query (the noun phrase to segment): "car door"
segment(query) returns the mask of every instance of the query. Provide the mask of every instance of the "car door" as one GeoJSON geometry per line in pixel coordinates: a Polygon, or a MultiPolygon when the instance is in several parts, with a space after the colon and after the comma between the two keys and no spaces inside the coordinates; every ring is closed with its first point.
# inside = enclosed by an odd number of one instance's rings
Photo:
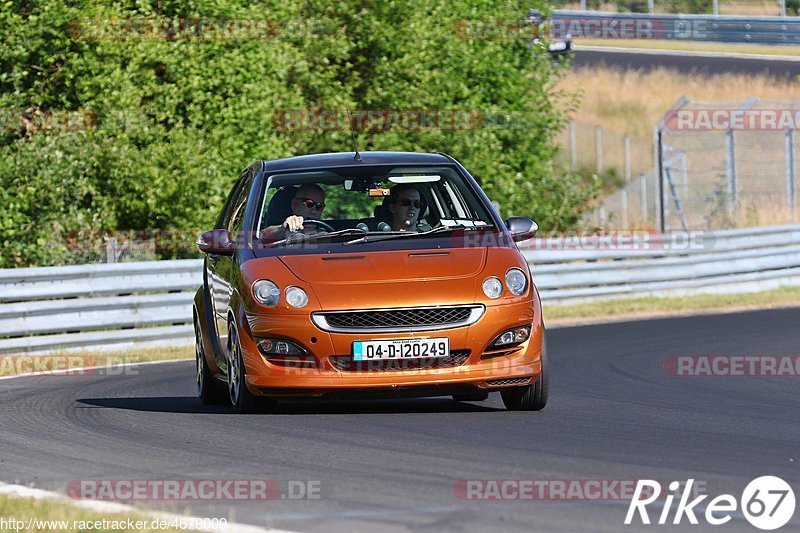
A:
{"type": "MultiPolygon", "coordinates": [[[[225,256],[217,254],[208,254],[206,261],[206,273],[214,314],[214,324],[220,353],[214,355],[219,367],[227,372],[227,343],[228,339],[227,312],[232,292],[232,274],[236,261],[235,256],[225,256]]],[[[249,168],[238,180],[231,193],[224,209],[217,223],[216,229],[227,229],[231,231],[237,215],[243,209],[252,180],[253,173],[249,168]]]]}

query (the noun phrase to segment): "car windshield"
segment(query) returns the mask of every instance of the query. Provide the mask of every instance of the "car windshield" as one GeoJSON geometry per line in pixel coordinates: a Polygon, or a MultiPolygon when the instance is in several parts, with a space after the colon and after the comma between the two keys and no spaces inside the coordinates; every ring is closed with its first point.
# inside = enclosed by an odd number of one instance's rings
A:
{"type": "Polygon", "coordinates": [[[313,239],[338,239],[345,243],[363,235],[370,239],[387,238],[396,235],[405,238],[422,238],[429,234],[439,234],[442,228],[485,228],[493,226],[492,218],[467,182],[454,168],[443,166],[430,167],[353,167],[275,174],[268,178],[257,231],[263,242],[281,244],[313,239]],[[293,227],[286,221],[291,217],[303,217],[303,227],[293,227]]]}

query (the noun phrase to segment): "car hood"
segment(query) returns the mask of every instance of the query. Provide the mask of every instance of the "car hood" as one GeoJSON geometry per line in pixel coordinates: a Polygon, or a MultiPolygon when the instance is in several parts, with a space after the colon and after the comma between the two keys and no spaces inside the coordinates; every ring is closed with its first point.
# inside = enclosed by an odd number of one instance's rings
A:
{"type": "Polygon", "coordinates": [[[486,248],[449,249],[386,251],[366,253],[311,255],[291,255],[279,257],[280,261],[298,278],[310,284],[322,308],[326,310],[343,309],[458,304],[475,301],[478,275],[483,270],[486,260],[486,248]]]}

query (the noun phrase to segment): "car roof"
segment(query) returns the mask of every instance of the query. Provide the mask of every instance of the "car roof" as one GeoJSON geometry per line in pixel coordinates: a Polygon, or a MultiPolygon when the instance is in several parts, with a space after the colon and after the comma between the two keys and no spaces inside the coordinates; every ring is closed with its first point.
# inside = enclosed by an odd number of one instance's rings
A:
{"type": "Polygon", "coordinates": [[[263,161],[263,169],[267,172],[333,167],[344,167],[360,165],[370,166],[377,165],[418,165],[453,164],[452,160],[443,154],[379,151],[358,152],[362,160],[355,160],[355,152],[347,152],[316,154],[299,156],[267,161],[263,161]]]}

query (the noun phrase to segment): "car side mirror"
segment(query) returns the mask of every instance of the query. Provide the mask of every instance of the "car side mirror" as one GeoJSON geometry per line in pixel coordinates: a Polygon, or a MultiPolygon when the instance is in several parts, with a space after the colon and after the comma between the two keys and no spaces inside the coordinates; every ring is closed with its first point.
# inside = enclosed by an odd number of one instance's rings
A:
{"type": "Polygon", "coordinates": [[[511,234],[514,241],[517,242],[533,238],[538,230],[538,226],[537,223],[530,219],[525,217],[510,217],[505,221],[507,227],[511,234]]]}
{"type": "Polygon", "coordinates": [[[226,229],[215,229],[203,233],[197,240],[196,244],[201,251],[208,254],[219,255],[232,256],[235,250],[235,246],[231,238],[230,232],[226,229]]]}

